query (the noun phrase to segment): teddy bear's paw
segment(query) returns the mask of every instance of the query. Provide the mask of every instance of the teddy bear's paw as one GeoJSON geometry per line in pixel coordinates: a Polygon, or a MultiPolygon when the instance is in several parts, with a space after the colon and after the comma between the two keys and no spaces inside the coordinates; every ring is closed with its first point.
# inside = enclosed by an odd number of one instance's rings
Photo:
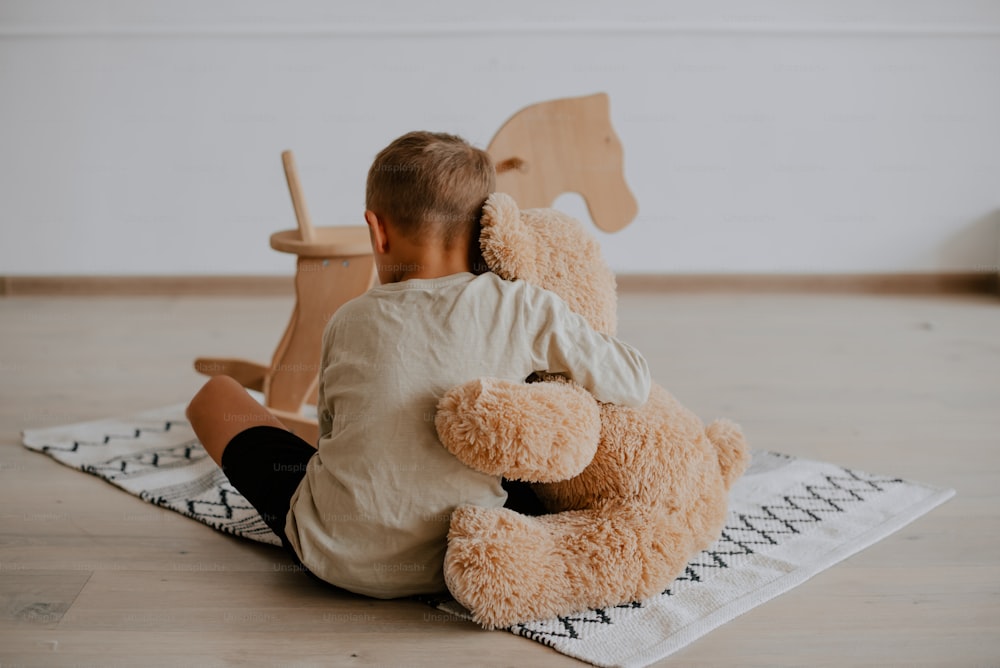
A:
{"type": "Polygon", "coordinates": [[[706,429],[706,434],[709,440],[715,447],[718,453],[720,468],[726,487],[730,488],[735,481],[744,473],[750,461],[749,448],[741,428],[733,422],[723,419],[712,421],[706,429]]]}
{"type": "Polygon", "coordinates": [[[599,404],[581,387],[569,382],[516,383],[495,379],[484,378],[453,388],[439,402],[435,422],[440,439],[447,449],[468,466],[488,474],[532,482],[551,482],[568,479],[582,471],[592,460],[600,439],[601,424],[599,404]]]}
{"type": "Polygon", "coordinates": [[[476,622],[487,628],[502,628],[545,616],[547,598],[568,588],[554,553],[554,548],[551,537],[540,522],[507,509],[465,506],[457,509],[453,515],[444,567],[445,579],[449,590],[457,601],[470,610],[476,622]]]}
{"type": "Polygon", "coordinates": [[[505,474],[511,462],[510,452],[506,445],[514,436],[514,432],[502,413],[503,398],[494,391],[494,387],[499,381],[488,378],[481,378],[451,389],[439,401],[435,418],[435,426],[441,441],[446,449],[471,468],[493,475],[501,476],[505,474]]]}

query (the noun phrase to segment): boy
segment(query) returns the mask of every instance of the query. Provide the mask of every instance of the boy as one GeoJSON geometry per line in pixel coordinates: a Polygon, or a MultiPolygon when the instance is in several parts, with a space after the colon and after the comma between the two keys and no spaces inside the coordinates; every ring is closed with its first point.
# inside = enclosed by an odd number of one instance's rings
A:
{"type": "Polygon", "coordinates": [[[357,593],[386,599],[445,590],[442,571],[450,514],[459,505],[501,506],[508,499],[500,479],[469,469],[443,448],[432,423],[437,402],[449,388],[485,375],[520,382],[536,370],[566,374],[602,401],[640,406],[649,395],[649,371],[643,358],[629,346],[595,331],[552,293],[520,281],[507,282],[491,273],[474,274],[482,205],[494,189],[495,173],[486,153],[451,135],[415,131],[399,138],[378,154],[368,174],[365,216],[381,285],[340,307],[325,328],[320,369],[318,450],[289,432],[231,378],[211,378],[188,406],[188,417],[204,447],[303,565],[322,580],[357,593]]]}

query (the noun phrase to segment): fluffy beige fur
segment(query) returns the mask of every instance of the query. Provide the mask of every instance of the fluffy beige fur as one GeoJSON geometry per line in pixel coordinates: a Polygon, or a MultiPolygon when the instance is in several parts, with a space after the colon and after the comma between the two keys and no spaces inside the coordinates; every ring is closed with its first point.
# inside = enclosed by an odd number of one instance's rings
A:
{"type": "MultiPolygon", "coordinates": [[[[470,467],[492,474],[531,482],[550,514],[531,518],[503,508],[459,507],[452,516],[444,574],[452,595],[471,611],[476,621],[489,629],[647,598],[664,591],[694,555],[718,538],[726,517],[728,490],[748,465],[748,449],[738,425],[722,420],[706,426],[664,389],[654,383],[648,403],[636,409],[600,403],[576,385],[559,378],[545,378],[545,382],[518,384],[484,378],[450,390],[439,404],[435,425],[445,446],[470,467]]],[[[614,334],[616,326],[615,277],[603,261],[598,244],[575,219],[552,209],[519,210],[510,196],[494,194],[484,209],[481,243],[484,257],[492,270],[507,280],[525,280],[557,293],[598,331],[614,334]]]]}

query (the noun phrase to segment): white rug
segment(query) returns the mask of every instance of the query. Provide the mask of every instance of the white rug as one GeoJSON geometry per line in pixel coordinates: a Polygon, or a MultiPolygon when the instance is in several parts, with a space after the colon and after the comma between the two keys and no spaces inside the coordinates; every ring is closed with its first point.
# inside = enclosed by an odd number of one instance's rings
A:
{"type": "MultiPolygon", "coordinates": [[[[696,557],[668,590],[654,599],[511,627],[510,631],[551,647],[562,653],[599,666],[643,666],[667,656],[724,623],[782,593],[897,530],[953,496],[954,491],[774,453],[756,451],[750,469],[732,490],[729,520],[719,541],[696,557]]],[[[174,510],[223,532],[278,546],[279,542],[255,511],[231,485],[201,447],[185,419],[183,404],[125,417],[23,432],[24,446],[45,453],[68,466],[94,474],[151,503],[174,510]]],[[[463,617],[465,611],[453,601],[435,600],[430,603],[463,617]]]]}

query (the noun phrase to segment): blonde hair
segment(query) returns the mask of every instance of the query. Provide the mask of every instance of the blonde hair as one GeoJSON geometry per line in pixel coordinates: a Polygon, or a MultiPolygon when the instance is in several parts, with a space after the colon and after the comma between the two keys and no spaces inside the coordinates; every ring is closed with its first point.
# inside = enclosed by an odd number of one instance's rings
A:
{"type": "Polygon", "coordinates": [[[495,190],[495,170],[488,154],[455,135],[418,131],[405,134],[392,142],[377,155],[368,173],[366,192],[366,208],[391,221],[411,240],[437,239],[449,248],[457,241],[468,236],[472,246],[478,247],[481,214],[486,198],[495,190]]]}

